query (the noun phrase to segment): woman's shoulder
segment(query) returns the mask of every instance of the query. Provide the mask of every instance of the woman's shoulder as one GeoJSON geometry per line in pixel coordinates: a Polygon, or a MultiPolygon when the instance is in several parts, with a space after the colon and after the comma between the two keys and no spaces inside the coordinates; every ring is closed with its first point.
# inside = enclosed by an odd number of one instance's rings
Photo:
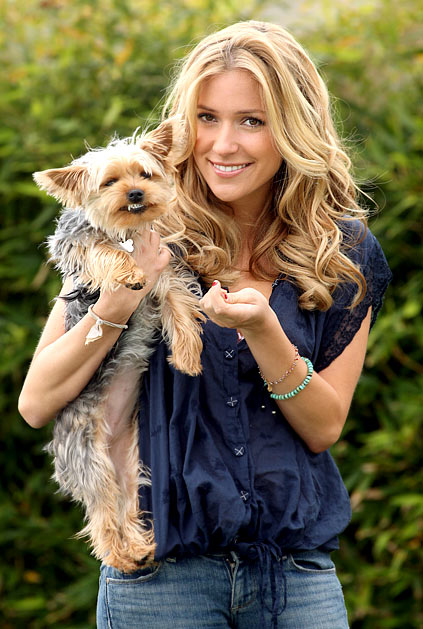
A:
{"type": "Polygon", "coordinates": [[[347,215],[337,221],[337,225],[342,233],[341,251],[350,257],[366,256],[373,247],[376,240],[366,221],[347,215]]]}
{"type": "Polygon", "coordinates": [[[333,294],[333,306],[325,313],[325,338],[319,356],[319,366],[322,370],[341,352],[352,339],[358,330],[370,307],[371,310],[371,328],[375,322],[383,303],[384,294],[392,278],[392,274],[381,246],[377,239],[367,225],[358,220],[350,219],[342,221],[341,229],[343,234],[343,253],[357,264],[364,278],[366,289],[363,299],[354,308],[350,306],[356,288],[348,282],[343,283],[337,287],[333,294]]]}
{"type": "Polygon", "coordinates": [[[339,221],[339,227],[343,235],[341,247],[342,252],[358,265],[367,283],[367,291],[374,295],[383,294],[392,277],[390,269],[381,245],[367,224],[358,219],[349,216],[339,221]]]}
{"type": "Polygon", "coordinates": [[[351,259],[360,265],[366,264],[370,261],[379,259],[382,264],[387,266],[386,259],[380,244],[366,222],[351,216],[345,216],[337,222],[338,226],[342,234],[341,251],[351,259]]]}

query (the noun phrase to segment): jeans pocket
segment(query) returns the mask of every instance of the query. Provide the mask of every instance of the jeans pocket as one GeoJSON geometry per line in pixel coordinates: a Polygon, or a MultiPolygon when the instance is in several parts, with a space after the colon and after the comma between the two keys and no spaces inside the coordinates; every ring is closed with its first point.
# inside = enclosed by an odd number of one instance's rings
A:
{"type": "Polygon", "coordinates": [[[304,551],[296,553],[292,553],[289,558],[293,568],[302,573],[327,574],[335,573],[336,571],[335,565],[331,558],[330,554],[322,551],[304,551]]]}
{"type": "Polygon", "coordinates": [[[132,585],[149,581],[155,577],[159,572],[163,562],[160,561],[131,573],[122,572],[110,566],[104,565],[102,566],[102,570],[104,570],[105,574],[106,583],[111,584],[132,585]]]}

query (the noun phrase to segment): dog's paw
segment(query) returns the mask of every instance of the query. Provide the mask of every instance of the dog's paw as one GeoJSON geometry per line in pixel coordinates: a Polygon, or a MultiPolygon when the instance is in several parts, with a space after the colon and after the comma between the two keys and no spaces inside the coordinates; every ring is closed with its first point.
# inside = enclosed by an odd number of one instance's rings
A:
{"type": "Polygon", "coordinates": [[[134,284],[125,284],[126,288],[128,288],[132,290],[140,290],[144,288],[146,286],[147,282],[148,281],[143,281],[145,282],[138,282],[134,284]]]}
{"type": "Polygon", "coordinates": [[[140,290],[145,287],[148,281],[144,274],[137,269],[125,278],[124,285],[128,288],[132,290],[140,290]]]}
{"type": "Polygon", "coordinates": [[[130,573],[134,572],[153,563],[154,559],[154,553],[155,545],[147,545],[142,543],[140,544],[132,544],[129,548],[117,547],[112,551],[108,553],[104,559],[105,563],[116,568],[121,572],[130,573]]]}

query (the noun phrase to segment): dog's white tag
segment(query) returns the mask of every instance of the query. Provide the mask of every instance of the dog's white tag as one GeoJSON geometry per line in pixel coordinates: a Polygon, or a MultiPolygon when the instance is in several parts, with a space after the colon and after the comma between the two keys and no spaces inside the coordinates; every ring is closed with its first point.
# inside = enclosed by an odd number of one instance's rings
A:
{"type": "Polygon", "coordinates": [[[125,241],[120,243],[121,245],[127,252],[131,253],[135,250],[134,249],[133,239],[128,239],[125,241]]]}

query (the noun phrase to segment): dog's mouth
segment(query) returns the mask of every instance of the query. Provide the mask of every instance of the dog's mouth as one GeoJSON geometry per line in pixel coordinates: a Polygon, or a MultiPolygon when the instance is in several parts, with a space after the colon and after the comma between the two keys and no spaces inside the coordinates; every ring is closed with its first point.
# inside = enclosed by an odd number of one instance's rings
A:
{"type": "Polygon", "coordinates": [[[122,206],[119,211],[128,211],[128,212],[136,214],[141,212],[145,210],[148,206],[145,204],[140,203],[136,204],[131,204],[126,206],[122,206]]]}

